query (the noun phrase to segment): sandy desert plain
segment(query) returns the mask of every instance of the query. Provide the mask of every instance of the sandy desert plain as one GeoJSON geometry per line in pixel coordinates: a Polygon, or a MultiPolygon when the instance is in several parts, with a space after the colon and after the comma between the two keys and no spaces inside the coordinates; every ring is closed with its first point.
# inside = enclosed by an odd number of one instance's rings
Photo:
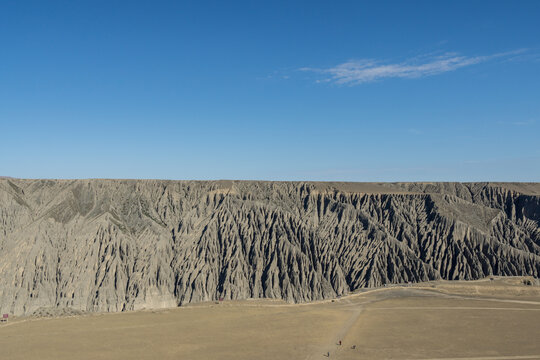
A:
{"type": "Polygon", "coordinates": [[[540,287],[537,280],[530,278],[510,277],[464,282],[443,281],[369,289],[339,299],[300,304],[288,304],[282,301],[262,300],[228,301],[193,304],[176,308],[115,313],[100,313],[48,318],[20,317],[0,325],[0,358],[5,359],[325,359],[467,359],[474,360],[501,359],[540,359],[540,287]]]}

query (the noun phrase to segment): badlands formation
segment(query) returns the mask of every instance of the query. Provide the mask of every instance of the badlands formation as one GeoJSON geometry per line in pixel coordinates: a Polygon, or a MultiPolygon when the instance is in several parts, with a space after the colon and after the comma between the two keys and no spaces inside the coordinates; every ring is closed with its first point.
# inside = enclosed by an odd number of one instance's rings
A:
{"type": "Polygon", "coordinates": [[[494,275],[540,277],[540,184],[506,183],[327,183],[305,182],[214,181],[100,180],[28,180],[0,178],[0,313],[19,315],[52,313],[107,312],[170,307],[206,301],[259,298],[280,299],[293,303],[336,298],[362,289],[392,284],[438,280],[472,280],[494,275]]]}

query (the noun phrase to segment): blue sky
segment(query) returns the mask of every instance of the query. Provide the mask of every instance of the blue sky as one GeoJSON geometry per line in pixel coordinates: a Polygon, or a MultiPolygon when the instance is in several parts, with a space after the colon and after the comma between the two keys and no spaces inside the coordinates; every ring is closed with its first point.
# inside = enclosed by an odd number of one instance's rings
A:
{"type": "Polygon", "coordinates": [[[194,2],[166,1],[1,1],[0,8],[0,175],[27,178],[126,178],[393,181],[540,181],[540,1],[392,1],[362,2],[298,1],[194,2]]]}

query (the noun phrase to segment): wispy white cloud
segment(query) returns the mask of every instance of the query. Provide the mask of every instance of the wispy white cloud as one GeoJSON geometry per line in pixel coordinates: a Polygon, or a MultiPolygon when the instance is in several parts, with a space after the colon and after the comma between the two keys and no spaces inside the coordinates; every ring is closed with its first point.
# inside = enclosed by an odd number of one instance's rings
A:
{"type": "Polygon", "coordinates": [[[417,78],[435,75],[459,69],[465,67],[489,61],[498,58],[509,58],[526,51],[522,49],[514,51],[494,54],[486,56],[466,56],[455,53],[447,53],[440,55],[427,55],[413,58],[397,63],[392,63],[384,61],[369,59],[352,60],[329,68],[316,68],[306,67],[299,69],[302,71],[319,73],[326,76],[317,82],[329,82],[337,84],[354,85],[390,78],[417,78]]]}
{"type": "Polygon", "coordinates": [[[523,126],[535,125],[536,123],[537,122],[533,119],[528,119],[530,120],[514,121],[498,121],[498,124],[503,125],[523,126]]]}

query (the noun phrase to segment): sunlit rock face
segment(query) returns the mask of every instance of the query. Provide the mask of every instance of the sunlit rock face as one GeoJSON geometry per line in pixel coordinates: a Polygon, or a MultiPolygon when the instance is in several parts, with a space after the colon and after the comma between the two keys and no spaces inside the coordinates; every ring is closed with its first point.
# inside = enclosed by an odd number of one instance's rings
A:
{"type": "Polygon", "coordinates": [[[358,289],[392,283],[415,282],[433,279],[476,279],[491,275],[540,275],[540,184],[452,183],[342,183],[219,181],[97,180],[24,180],[4,178],[0,180],[0,313],[29,314],[41,308],[68,308],[85,311],[117,311],[167,307],[215,299],[280,298],[293,303],[336,297],[358,289]]]}

